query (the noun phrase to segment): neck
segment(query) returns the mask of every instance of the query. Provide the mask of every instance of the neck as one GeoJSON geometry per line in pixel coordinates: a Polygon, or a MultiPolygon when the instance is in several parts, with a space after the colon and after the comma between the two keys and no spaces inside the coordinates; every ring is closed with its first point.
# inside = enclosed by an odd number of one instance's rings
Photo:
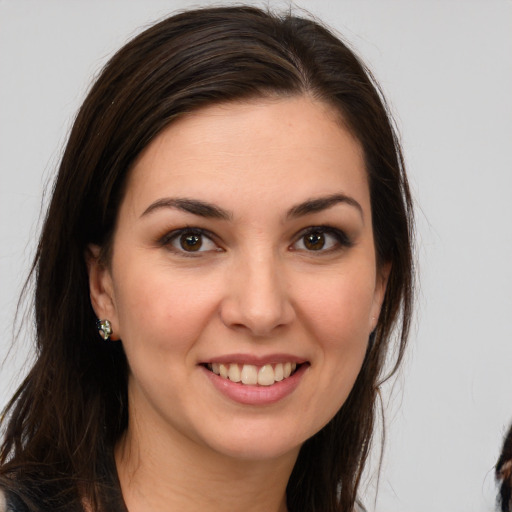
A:
{"type": "Polygon", "coordinates": [[[129,512],[143,512],[149,510],[156,512],[190,512],[203,509],[215,512],[230,510],[243,510],[247,512],[286,512],[286,486],[298,453],[298,449],[271,460],[244,460],[220,454],[185,437],[162,436],[155,432],[141,434],[131,424],[116,448],[115,456],[123,496],[129,512]]]}

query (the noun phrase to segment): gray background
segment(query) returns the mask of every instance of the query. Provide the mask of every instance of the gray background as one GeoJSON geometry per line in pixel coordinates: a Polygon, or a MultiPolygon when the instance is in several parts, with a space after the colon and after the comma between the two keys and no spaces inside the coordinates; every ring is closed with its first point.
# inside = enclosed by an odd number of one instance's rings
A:
{"type": "MultiPolygon", "coordinates": [[[[391,1],[303,0],[297,3],[327,22],[350,41],[374,71],[390,101],[401,132],[414,195],[417,203],[418,257],[421,277],[416,318],[404,371],[385,393],[387,437],[378,494],[375,498],[379,449],[375,451],[361,492],[370,510],[382,512],[461,512],[494,510],[495,489],[492,471],[507,424],[512,420],[512,58],[512,2],[506,0],[456,1],[391,1]]],[[[18,294],[34,251],[42,209],[43,191],[50,186],[70,124],[94,74],[114,51],[147,24],[178,8],[207,4],[181,1],[40,1],[0,0],[0,326],[0,362],[6,355],[12,340],[12,324],[18,294]]],[[[4,405],[26,367],[30,322],[19,319],[23,335],[0,372],[0,405],[4,405]]],[[[270,1],[264,4],[285,8],[289,3],[270,1]]]]}

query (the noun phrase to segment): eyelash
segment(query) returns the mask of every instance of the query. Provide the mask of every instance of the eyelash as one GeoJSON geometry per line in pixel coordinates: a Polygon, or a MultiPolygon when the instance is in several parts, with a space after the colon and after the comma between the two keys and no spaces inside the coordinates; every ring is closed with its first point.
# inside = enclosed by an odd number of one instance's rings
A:
{"type": "Polygon", "coordinates": [[[299,250],[311,253],[328,253],[345,248],[353,247],[353,243],[344,231],[330,226],[322,225],[320,226],[312,226],[307,228],[300,232],[292,246],[292,247],[301,241],[304,243],[305,237],[313,235],[324,235],[324,237],[329,236],[335,239],[335,246],[324,249],[322,245],[318,250],[314,250],[305,248],[292,250],[299,250]]]}
{"type": "Polygon", "coordinates": [[[215,252],[222,250],[215,241],[215,236],[210,232],[202,228],[190,227],[186,227],[169,232],[159,239],[159,245],[166,247],[178,254],[187,257],[194,257],[198,254],[211,251],[211,249],[206,250],[200,250],[204,244],[204,240],[207,239],[216,246],[215,252]],[[191,237],[197,237],[201,240],[201,244],[198,250],[194,251],[188,251],[181,247],[181,248],[173,246],[173,242],[179,242],[179,239],[184,235],[191,237]]]}
{"type": "MultiPolygon", "coordinates": [[[[329,226],[311,226],[301,231],[296,237],[295,241],[290,245],[290,249],[294,251],[303,251],[307,253],[330,253],[343,248],[353,247],[353,243],[343,230],[329,226]],[[300,242],[304,243],[305,237],[313,235],[323,235],[324,239],[322,246],[318,249],[298,248],[294,247],[300,242]],[[335,246],[324,249],[328,237],[334,238],[335,246]]],[[[157,241],[160,246],[167,247],[177,254],[187,257],[194,257],[201,253],[213,251],[212,249],[202,250],[205,238],[216,246],[215,252],[221,252],[224,250],[219,247],[215,240],[215,234],[201,228],[191,227],[186,227],[167,233],[157,241]],[[178,241],[184,235],[191,237],[197,237],[201,240],[201,244],[197,250],[188,251],[182,247],[173,246],[173,243],[178,241]]]]}

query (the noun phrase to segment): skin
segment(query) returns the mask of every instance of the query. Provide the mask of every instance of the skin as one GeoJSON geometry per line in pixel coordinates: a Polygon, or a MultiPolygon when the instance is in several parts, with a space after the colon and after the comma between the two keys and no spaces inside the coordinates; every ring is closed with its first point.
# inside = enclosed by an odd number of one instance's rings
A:
{"type": "Polygon", "coordinates": [[[88,260],[92,304],[99,318],[111,320],[115,339],[121,339],[129,362],[129,427],[115,450],[122,491],[130,511],[207,510],[286,511],[285,487],[302,443],[319,430],[333,417],[346,399],[361,367],[370,334],[376,326],[390,267],[377,268],[372,228],[369,190],[361,146],[325,105],[306,96],[210,106],[174,122],[145,149],[130,172],[114,235],[112,258],[107,266],[98,259],[99,248],[91,245],[88,260]],[[240,353],[260,357],[284,354],[302,359],[306,364],[297,387],[287,397],[268,405],[245,405],[230,399],[213,386],[202,363],[240,353]],[[168,199],[185,198],[209,203],[226,213],[226,218],[206,217],[170,203],[168,199]],[[175,230],[197,227],[208,231],[199,251],[184,251],[175,230]],[[324,245],[312,250],[303,231],[314,226],[330,226],[316,231],[324,245]],[[337,194],[339,199],[317,203],[319,211],[311,211],[311,201],[337,194]]]}

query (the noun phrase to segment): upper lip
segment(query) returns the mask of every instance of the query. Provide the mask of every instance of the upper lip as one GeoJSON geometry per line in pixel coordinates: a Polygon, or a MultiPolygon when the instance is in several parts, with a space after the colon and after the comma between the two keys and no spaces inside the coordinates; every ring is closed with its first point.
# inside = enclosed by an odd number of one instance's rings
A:
{"type": "Polygon", "coordinates": [[[276,354],[262,355],[236,353],[234,354],[229,354],[213,357],[210,359],[204,361],[200,364],[216,363],[223,364],[229,363],[240,364],[249,364],[257,366],[262,366],[268,364],[274,364],[292,362],[290,363],[302,364],[306,362],[306,359],[295,355],[280,353],[276,354]]]}

